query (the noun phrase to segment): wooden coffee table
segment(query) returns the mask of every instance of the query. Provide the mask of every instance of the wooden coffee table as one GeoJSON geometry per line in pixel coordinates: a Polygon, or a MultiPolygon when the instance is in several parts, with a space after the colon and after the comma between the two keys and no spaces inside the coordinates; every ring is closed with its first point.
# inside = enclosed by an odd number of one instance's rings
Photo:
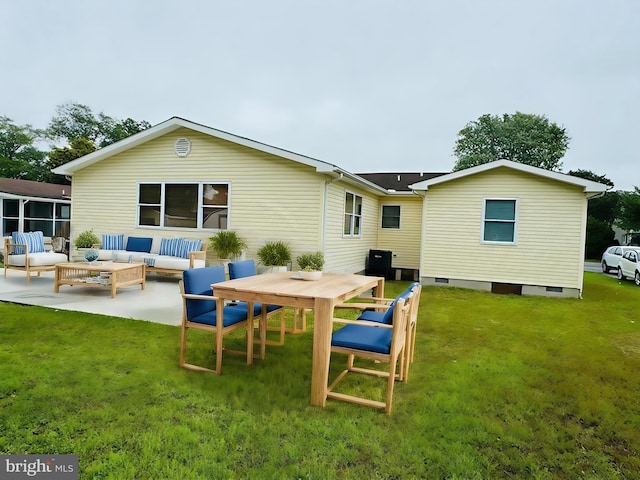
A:
{"type": "Polygon", "coordinates": [[[58,294],[60,285],[75,285],[91,287],[110,287],[112,299],[115,297],[117,288],[136,284],[141,284],[141,289],[145,289],[145,263],[92,262],[71,262],[55,264],[55,272],[54,291],[58,294]]]}

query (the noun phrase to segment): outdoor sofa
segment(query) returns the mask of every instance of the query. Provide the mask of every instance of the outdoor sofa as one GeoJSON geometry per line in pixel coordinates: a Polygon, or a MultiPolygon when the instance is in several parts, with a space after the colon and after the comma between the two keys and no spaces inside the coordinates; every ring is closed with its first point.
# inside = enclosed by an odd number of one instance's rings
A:
{"type": "Polygon", "coordinates": [[[136,262],[145,263],[147,272],[152,272],[170,274],[176,274],[188,269],[205,267],[206,259],[206,244],[199,240],[191,240],[182,238],[139,237],[122,234],[102,234],[102,244],[93,246],[98,250],[98,261],[136,262]]]}

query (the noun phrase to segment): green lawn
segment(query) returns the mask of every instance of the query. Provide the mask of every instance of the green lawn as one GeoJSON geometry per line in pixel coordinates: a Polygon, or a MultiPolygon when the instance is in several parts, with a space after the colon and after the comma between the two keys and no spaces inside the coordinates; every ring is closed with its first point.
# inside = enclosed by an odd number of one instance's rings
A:
{"type": "MultiPolygon", "coordinates": [[[[584,300],[495,295],[462,289],[424,288],[422,296],[415,358],[408,383],[396,383],[392,416],[370,408],[330,400],[324,409],[309,406],[312,332],[287,337],[285,347],[267,347],[267,358],[248,368],[240,356],[225,355],[222,377],[189,371],[177,367],[180,328],[125,319],[0,303],[0,453],[71,453],[79,455],[81,478],[136,479],[291,478],[319,479],[424,478],[618,478],[640,478],[640,288],[597,274],[585,273],[584,300]]],[[[191,360],[213,364],[210,336],[196,332],[190,345],[191,360]]],[[[356,386],[382,395],[384,381],[374,379],[356,386]]],[[[407,283],[387,282],[387,296],[399,293],[407,283]]],[[[332,375],[345,364],[343,356],[332,358],[332,375]]],[[[240,336],[229,342],[243,349],[240,336]]]]}

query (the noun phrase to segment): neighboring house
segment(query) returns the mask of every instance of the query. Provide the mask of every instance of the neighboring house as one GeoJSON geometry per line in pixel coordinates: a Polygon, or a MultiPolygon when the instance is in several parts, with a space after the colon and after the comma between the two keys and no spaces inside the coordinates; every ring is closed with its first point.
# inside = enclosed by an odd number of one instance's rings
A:
{"type": "Polygon", "coordinates": [[[46,183],[20,179],[0,178],[0,205],[1,231],[2,237],[9,236],[15,231],[23,232],[41,230],[46,237],[58,236],[68,238],[70,231],[71,205],[71,186],[46,183]]]}
{"type": "MultiPolygon", "coordinates": [[[[248,242],[248,259],[268,240],[285,240],[291,244],[295,257],[302,252],[322,250],[326,257],[325,270],[354,273],[364,271],[370,249],[393,251],[393,268],[418,272],[423,283],[453,272],[431,268],[445,259],[456,264],[477,262],[484,274],[474,274],[467,280],[504,282],[551,286],[579,295],[582,283],[576,272],[582,270],[587,196],[606,187],[578,178],[527,167],[527,171],[510,162],[493,162],[501,168],[471,169],[465,175],[408,173],[352,174],[338,166],[175,117],[162,123],[55,169],[55,173],[73,177],[72,238],[90,227],[97,233],[122,233],[141,236],[179,236],[206,240],[220,229],[234,230],[248,242]],[[471,246],[471,234],[483,224],[474,216],[483,197],[519,198],[518,212],[528,212],[515,227],[520,240],[502,253],[515,263],[518,251],[524,260],[521,275],[501,274],[499,268],[460,249],[460,241],[471,246]],[[530,250],[529,222],[535,223],[534,229],[552,226],[534,237],[546,251],[560,250],[551,257],[568,256],[563,263],[571,272],[569,281],[566,274],[545,276],[535,268],[528,275],[530,250]],[[576,236],[558,247],[556,225],[572,224],[571,234],[576,236]],[[556,207],[529,216],[530,209],[542,209],[550,205],[545,196],[558,200],[556,207]],[[433,216],[451,210],[451,223],[433,216]],[[458,217],[458,208],[470,208],[466,215],[458,217]],[[518,180],[509,188],[503,188],[510,179],[518,180]],[[473,187],[468,191],[459,188],[460,184],[473,187]],[[445,197],[450,185],[453,195],[445,197]]],[[[452,279],[469,274],[464,269],[446,276],[452,279]]],[[[477,248],[486,246],[478,235],[473,236],[477,248]]],[[[502,245],[489,255],[494,261],[502,245]]],[[[482,249],[474,248],[475,256],[485,253],[482,249]]]]}

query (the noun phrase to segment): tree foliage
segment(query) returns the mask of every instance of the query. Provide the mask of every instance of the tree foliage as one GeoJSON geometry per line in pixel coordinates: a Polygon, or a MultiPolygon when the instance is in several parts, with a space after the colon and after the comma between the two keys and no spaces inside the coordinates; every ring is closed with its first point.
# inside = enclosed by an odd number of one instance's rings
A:
{"type": "Polygon", "coordinates": [[[102,148],[148,128],[152,126],[146,121],[136,121],[130,118],[119,120],[102,113],[94,114],[88,106],[77,103],[60,104],[56,109],[56,114],[52,119],[46,131],[49,138],[55,141],[62,141],[69,145],[76,139],[83,138],[102,148]]]}
{"type": "Polygon", "coordinates": [[[616,223],[619,227],[627,231],[640,232],[640,189],[636,186],[633,191],[626,191],[620,192],[620,211],[616,223]]]}
{"type": "Polygon", "coordinates": [[[46,152],[40,150],[33,144],[42,138],[43,132],[28,125],[17,125],[9,118],[5,116],[0,116],[0,177],[32,180],[39,181],[48,181],[48,173],[45,166],[46,152]]]}
{"type": "Polygon", "coordinates": [[[454,171],[460,170],[502,159],[509,160],[557,172],[561,167],[561,159],[567,151],[570,140],[564,128],[552,123],[544,116],[516,112],[514,115],[505,114],[501,117],[488,114],[483,115],[477,120],[469,123],[458,133],[454,153],[458,159],[454,166],[454,171]]]}

